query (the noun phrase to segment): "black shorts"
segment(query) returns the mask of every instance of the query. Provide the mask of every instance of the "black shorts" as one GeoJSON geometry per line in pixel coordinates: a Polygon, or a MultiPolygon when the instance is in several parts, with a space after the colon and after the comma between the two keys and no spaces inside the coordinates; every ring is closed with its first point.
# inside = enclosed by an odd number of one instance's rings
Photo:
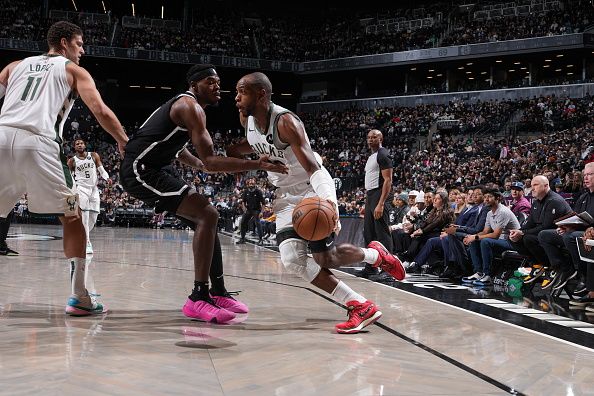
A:
{"type": "Polygon", "coordinates": [[[185,181],[160,168],[154,168],[138,163],[135,171],[133,166],[134,160],[125,158],[121,163],[120,176],[120,181],[125,191],[133,197],[141,200],[148,205],[155,207],[155,212],[160,213],[164,211],[175,213],[184,198],[190,190],[190,188],[185,181]]]}
{"type": "MultiPolygon", "coordinates": [[[[335,236],[336,238],[334,231],[331,235],[324,239],[316,241],[308,241],[308,246],[312,254],[313,253],[320,253],[331,250],[334,246],[335,236]]],[[[276,238],[277,246],[281,244],[285,240],[294,238],[303,240],[305,239],[301,237],[292,229],[286,229],[281,231],[276,234],[276,238]]]]}

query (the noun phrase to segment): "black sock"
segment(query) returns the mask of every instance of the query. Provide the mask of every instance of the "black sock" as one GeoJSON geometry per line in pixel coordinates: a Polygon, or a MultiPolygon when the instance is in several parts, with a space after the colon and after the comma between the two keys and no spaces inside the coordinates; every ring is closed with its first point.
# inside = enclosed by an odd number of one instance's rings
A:
{"type": "Polygon", "coordinates": [[[202,300],[207,300],[210,298],[209,293],[209,286],[208,281],[194,281],[194,288],[192,291],[191,296],[190,294],[189,299],[195,302],[195,301],[202,300]]]}
{"type": "Polygon", "coordinates": [[[0,218],[0,242],[5,242],[7,237],[11,222],[14,213],[13,209],[8,215],[6,218],[0,218]]]}
{"type": "Polygon", "coordinates": [[[210,272],[211,290],[211,294],[219,296],[226,294],[226,290],[224,282],[223,268],[222,253],[220,241],[218,235],[216,235],[215,239],[212,262],[211,263],[210,272]]]}

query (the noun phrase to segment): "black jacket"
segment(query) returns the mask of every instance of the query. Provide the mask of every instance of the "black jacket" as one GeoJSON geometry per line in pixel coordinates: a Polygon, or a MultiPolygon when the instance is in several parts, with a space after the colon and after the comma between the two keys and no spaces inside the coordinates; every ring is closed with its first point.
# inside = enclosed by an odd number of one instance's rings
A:
{"type": "Polygon", "coordinates": [[[536,235],[541,231],[547,229],[552,229],[557,228],[553,221],[571,212],[572,210],[569,204],[558,194],[551,189],[542,200],[533,199],[530,214],[521,228],[524,234],[532,234],[536,235]]]}
{"type": "Polygon", "coordinates": [[[247,188],[243,191],[242,197],[243,201],[246,207],[246,210],[251,211],[261,211],[262,206],[265,204],[265,199],[264,199],[262,191],[257,188],[253,188],[255,189],[251,191],[247,188]]]}

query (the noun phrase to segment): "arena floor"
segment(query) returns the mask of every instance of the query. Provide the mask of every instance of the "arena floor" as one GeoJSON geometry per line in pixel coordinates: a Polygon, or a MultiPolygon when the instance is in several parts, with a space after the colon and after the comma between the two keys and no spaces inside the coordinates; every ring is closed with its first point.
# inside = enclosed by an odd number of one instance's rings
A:
{"type": "MultiPolygon", "coordinates": [[[[345,310],[301,280],[283,272],[276,252],[251,245],[234,245],[231,238],[222,235],[227,289],[242,291],[239,297],[251,307],[251,312],[230,325],[215,325],[189,320],[179,312],[194,281],[191,266],[191,232],[185,231],[111,228],[99,228],[93,231],[98,289],[110,311],[101,317],[73,318],[62,313],[69,293],[69,275],[60,240],[47,237],[62,235],[59,226],[12,226],[9,245],[21,253],[20,257],[0,257],[0,393],[9,395],[30,394],[98,394],[152,395],[173,394],[212,395],[534,395],[585,395],[594,393],[594,325],[562,317],[522,306],[509,307],[510,302],[474,295],[471,310],[438,297],[450,292],[446,287],[437,288],[436,298],[416,291],[412,281],[395,288],[355,277],[345,272],[335,273],[360,293],[375,301],[383,310],[383,318],[367,332],[354,335],[340,335],[333,332],[334,323],[347,319],[345,310]],[[539,332],[539,328],[559,328],[556,337],[554,331],[539,332]]],[[[424,292],[432,287],[415,287],[424,292]]]]}

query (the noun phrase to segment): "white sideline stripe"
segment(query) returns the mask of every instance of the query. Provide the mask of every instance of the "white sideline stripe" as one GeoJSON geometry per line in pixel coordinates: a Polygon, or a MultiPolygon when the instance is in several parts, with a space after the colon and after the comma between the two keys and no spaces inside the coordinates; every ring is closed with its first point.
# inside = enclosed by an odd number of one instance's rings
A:
{"type": "MultiPolygon", "coordinates": [[[[378,285],[423,299],[455,309],[474,315],[482,317],[503,324],[528,332],[544,337],[582,349],[590,352],[594,351],[594,348],[591,348],[581,345],[543,333],[514,324],[503,321],[498,319],[449,304],[407,291],[379,283],[377,283],[378,285]]],[[[355,278],[357,276],[338,270],[342,273],[355,278]]],[[[574,328],[575,330],[584,331],[584,329],[574,328]]],[[[358,278],[370,282],[368,279],[358,278]]],[[[560,322],[554,321],[555,325],[560,322]]],[[[594,328],[592,328],[593,332],[594,335],[594,328]]]]}
{"type": "MultiPolygon", "coordinates": [[[[391,290],[407,294],[455,309],[477,316],[484,318],[521,330],[559,342],[590,352],[594,351],[594,348],[591,348],[581,345],[543,333],[511,323],[494,318],[446,303],[404,290],[396,288],[380,283],[374,282],[364,278],[360,278],[339,269],[333,269],[348,276],[359,279],[364,281],[376,283],[377,285],[385,287],[391,290]]],[[[594,334],[594,328],[573,328],[576,330],[594,334]]],[[[503,303],[502,301],[491,299],[485,299],[485,301],[496,301],[503,303]]],[[[551,321],[551,323],[559,324],[561,321],[551,321]]],[[[277,254],[278,256],[279,253],[270,249],[266,249],[277,254]]],[[[480,301],[480,299],[473,299],[473,301],[478,300],[480,301]]]]}

